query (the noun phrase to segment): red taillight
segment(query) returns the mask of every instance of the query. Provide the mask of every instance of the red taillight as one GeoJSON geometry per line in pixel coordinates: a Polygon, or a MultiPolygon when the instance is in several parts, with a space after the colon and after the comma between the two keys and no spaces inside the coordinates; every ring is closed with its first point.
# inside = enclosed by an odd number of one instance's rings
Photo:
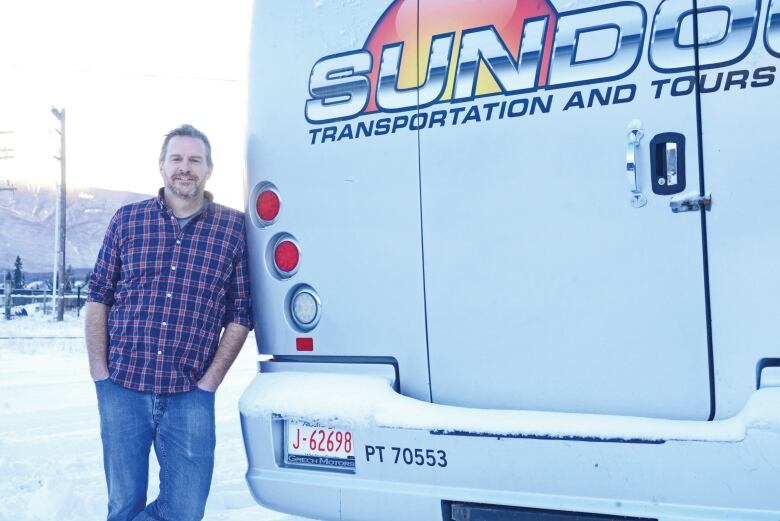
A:
{"type": "Polygon", "coordinates": [[[274,252],[274,262],[277,269],[282,275],[290,275],[297,269],[300,258],[300,252],[298,247],[292,240],[281,240],[276,246],[274,252]]]}
{"type": "Polygon", "coordinates": [[[269,223],[275,220],[279,214],[281,203],[278,195],[273,189],[265,189],[257,196],[256,206],[257,214],[262,221],[269,223]]]}

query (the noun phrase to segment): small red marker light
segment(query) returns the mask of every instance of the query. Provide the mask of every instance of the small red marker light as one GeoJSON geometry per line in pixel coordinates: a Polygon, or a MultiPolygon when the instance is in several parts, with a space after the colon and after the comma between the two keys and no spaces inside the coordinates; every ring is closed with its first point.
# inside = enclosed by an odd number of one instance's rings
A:
{"type": "Polygon", "coordinates": [[[297,245],[292,240],[281,240],[276,246],[274,253],[274,262],[277,269],[282,275],[290,275],[297,269],[300,258],[300,252],[297,245]]]}
{"type": "Polygon", "coordinates": [[[278,194],[273,189],[266,189],[259,194],[256,203],[256,210],[258,215],[261,220],[267,223],[273,222],[277,217],[279,213],[281,204],[278,194]]]}
{"type": "Polygon", "coordinates": [[[307,337],[300,337],[296,339],[296,351],[313,351],[314,347],[313,338],[307,337]]]}

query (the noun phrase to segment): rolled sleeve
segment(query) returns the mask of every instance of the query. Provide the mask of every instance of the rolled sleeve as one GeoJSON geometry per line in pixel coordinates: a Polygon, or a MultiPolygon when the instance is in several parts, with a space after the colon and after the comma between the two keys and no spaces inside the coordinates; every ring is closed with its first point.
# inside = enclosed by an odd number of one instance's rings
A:
{"type": "Polygon", "coordinates": [[[114,296],[116,285],[121,273],[121,258],[119,250],[119,241],[120,237],[119,230],[121,221],[120,210],[113,216],[106,233],[93,271],[90,277],[89,288],[87,298],[88,302],[95,302],[110,306],[115,302],[114,296]]]}
{"type": "Polygon", "coordinates": [[[226,297],[226,304],[225,315],[223,321],[223,327],[230,323],[236,323],[252,330],[253,326],[249,272],[246,248],[246,242],[242,239],[238,252],[234,261],[233,269],[226,297]]]}

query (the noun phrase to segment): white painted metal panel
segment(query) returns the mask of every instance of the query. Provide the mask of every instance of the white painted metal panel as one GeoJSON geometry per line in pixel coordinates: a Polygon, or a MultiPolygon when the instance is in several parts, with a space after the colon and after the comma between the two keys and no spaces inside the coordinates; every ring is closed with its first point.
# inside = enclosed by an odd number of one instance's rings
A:
{"type": "MultiPolygon", "coordinates": [[[[431,106],[425,111],[448,110],[448,124],[420,131],[425,266],[432,391],[434,402],[478,407],[536,409],[706,420],[710,406],[700,217],[697,213],[671,214],[668,197],[651,193],[649,142],[661,132],[681,132],[686,139],[687,190],[699,191],[695,97],[663,95],[657,100],[652,82],[669,76],[652,70],[648,55],[651,27],[659,2],[611,4],[599,1],[573,15],[567,2],[554,2],[560,39],[564,27],[602,27],[586,31],[594,56],[587,56],[584,37],[572,58],[553,59],[547,88],[511,96],[497,95],[431,106]],[[588,85],[564,86],[560,84],[627,70],[618,50],[611,59],[608,41],[636,26],[646,27],[636,68],[627,76],[588,85]],[[648,199],[644,208],[631,207],[626,176],[627,126],[641,119],[644,136],[638,154],[639,183],[648,199]],[[590,91],[633,87],[637,90],[633,101],[587,108],[590,91]],[[516,117],[497,118],[497,107],[488,121],[488,103],[508,102],[527,99],[528,111],[516,117]],[[566,106],[576,93],[582,94],[586,107],[566,106]],[[595,60],[589,66],[566,68],[571,61],[595,60]],[[475,105],[482,119],[463,120],[475,105]],[[534,103],[534,98],[551,107],[547,113],[534,103]],[[452,109],[464,108],[455,124],[452,109]]],[[[441,30],[441,4],[432,0],[421,1],[420,28],[432,23],[441,30]]],[[[692,47],[673,54],[684,66],[695,62],[692,47]]],[[[666,59],[659,36],[654,60],[666,59]]],[[[517,26],[501,29],[504,40],[517,26]]],[[[496,9],[496,19],[507,14],[496,9]]]]}
{"type": "MultiPolygon", "coordinates": [[[[382,0],[358,3],[258,1],[254,12],[248,122],[248,194],[264,181],[275,183],[282,200],[281,214],[275,224],[262,229],[252,222],[249,231],[254,306],[261,352],[278,355],[377,356],[396,357],[402,374],[401,385],[405,393],[428,400],[429,394],[424,323],[416,134],[410,133],[388,135],[381,139],[342,140],[312,145],[311,130],[329,125],[307,123],[304,112],[313,65],[322,57],[358,49],[388,4],[382,0]],[[321,321],[309,334],[294,330],[286,309],[286,300],[292,288],[304,282],[316,290],[322,301],[321,321]],[[292,234],[301,247],[300,269],[291,279],[280,280],[272,275],[267,244],[281,232],[292,234]],[[314,351],[306,353],[296,352],[297,337],[313,337],[314,351]]],[[[254,200],[249,201],[248,213],[254,212],[254,200]]]]}
{"type": "MultiPolygon", "coordinates": [[[[780,65],[780,2],[734,0],[728,3],[732,19],[743,21],[724,43],[707,46],[709,61],[715,65],[702,71],[706,93],[702,95],[703,156],[706,188],[714,193],[712,211],[707,213],[708,243],[712,307],[717,416],[721,418],[729,417],[739,411],[757,385],[757,368],[763,359],[780,359],[780,336],[776,330],[780,278],[778,271],[780,216],[776,209],[776,196],[780,188],[780,171],[777,154],[780,84],[777,72],[780,65]]],[[[717,27],[707,32],[716,33],[717,27]]]]}

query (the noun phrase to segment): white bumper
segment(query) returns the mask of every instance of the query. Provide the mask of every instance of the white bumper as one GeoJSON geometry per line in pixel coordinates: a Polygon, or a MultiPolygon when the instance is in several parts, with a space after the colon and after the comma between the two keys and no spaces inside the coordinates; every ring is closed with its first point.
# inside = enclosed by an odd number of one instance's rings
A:
{"type": "Polygon", "coordinates": [[[594,415],[469,409],[431,404],[397,394],[385,378],[336,374],[275,373],[258,375],[243,395],[240,405],[244,439],[249,462],[247,480],[257,502],[280,511],[327,520],[441,520],[448,501],[500,505],[656,519],[660,521],[725,520],[780,520],[780,387],[757,390],[739,415],[725,421],[695,422],[594,415]],[[293,418],[350,428],[355,440],[356,472],[352,474],[283,467],[283,418],[293,418]],[[395,456],[395,448],[441,451],[446,454],[446,466],[409,463],[395,456]],[[383,457],[378,457],[377,447],[383,447],[383,457]]]}

